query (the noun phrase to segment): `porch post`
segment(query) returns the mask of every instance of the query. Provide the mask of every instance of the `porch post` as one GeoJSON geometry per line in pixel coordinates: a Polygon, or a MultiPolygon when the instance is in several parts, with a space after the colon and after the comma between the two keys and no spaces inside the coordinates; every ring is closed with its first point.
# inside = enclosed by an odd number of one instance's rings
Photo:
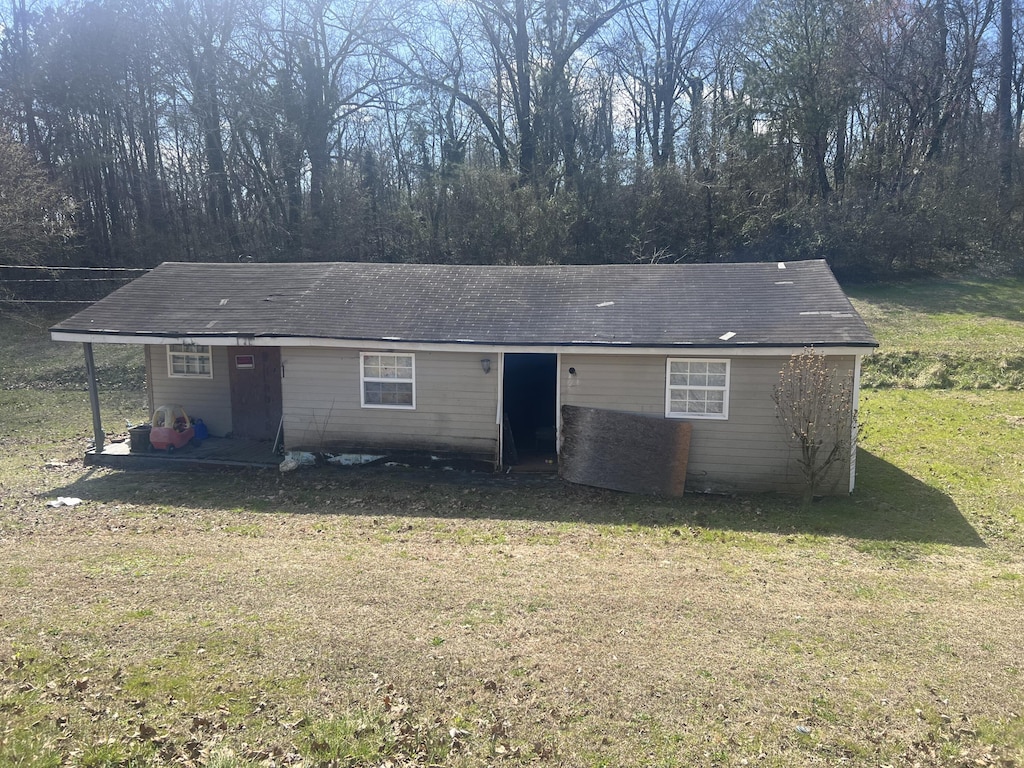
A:
{"type": "Polygon", "coordinates": [[[99,455],[103,449],[105,436],[102,427],[95,366],[92,346],[91,342],[83,342],[87,378],[93,422],[95,454],[99,455]]]}

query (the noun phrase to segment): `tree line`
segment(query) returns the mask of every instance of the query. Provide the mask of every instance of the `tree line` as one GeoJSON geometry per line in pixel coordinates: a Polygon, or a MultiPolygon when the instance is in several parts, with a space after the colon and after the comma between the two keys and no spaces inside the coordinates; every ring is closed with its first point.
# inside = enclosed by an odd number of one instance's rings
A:
{"type": "Polygon", "coordinates": [[[1024,63],[1011,0],[73,0],[55,5],[12,0],[0,15],[0,257],[11,264],[51,262],[145,267],[166,260],[342,260],[541,264],[827,258],[842,275],[866,278],[925,270],[1020,269],[1024,230],[1020,202],[1019,138],[1024,105],[1024,63]]]}

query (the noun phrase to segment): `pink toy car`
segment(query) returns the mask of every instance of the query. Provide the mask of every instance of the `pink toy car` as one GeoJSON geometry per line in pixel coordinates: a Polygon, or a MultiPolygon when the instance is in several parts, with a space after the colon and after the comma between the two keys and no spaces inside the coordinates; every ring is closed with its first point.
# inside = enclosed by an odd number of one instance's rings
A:
{"type": "Polygon", "coordinates": [[[195,430],[191,420],[181,405],[163,405],[156,409],[153,416],[149,440],[152,446],[158,450],[166,450],[169,454],[193,441],[198,444],[195,438],[195,430]]]}

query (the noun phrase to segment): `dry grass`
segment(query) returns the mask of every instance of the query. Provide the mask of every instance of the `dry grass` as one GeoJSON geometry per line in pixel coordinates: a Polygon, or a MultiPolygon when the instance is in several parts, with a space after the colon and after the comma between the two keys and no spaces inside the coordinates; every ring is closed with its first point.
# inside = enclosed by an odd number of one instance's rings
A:
{"type": "MultiPolygon", "coordinates": [[[[656,500],[569,486],[554,480],[513,481],[506,477],[328,469],[282,476],[267,472],[129,473],[83,468],[79,459],[89,427],[81,391],[0,391],[4,427],[0,477],[0,764],[109,766],[555,765],[575,766],[1018,765],[1024,762],[1022,713],[1024,584],[1021,471],[1001,471],[997,488],[950,471],[930,476],[942,459],[976,461],[973,438],[949,423],[970,395],[871,393],[864,410],[891,420],[905,413],[953,434],[945,446],[907,436],[908,430],[869,430],[858,494],[802,512],[797,502],[777,498],[656,500]],[[58,494],[86,498],[75,510],[44,506],[58,494]]],[[[987,393],[964,417],[964,424],[985,422],[988,437],[1020,456],[1022,424],[988,415],[1020,413],[1020,393],[987,393]]],[[[110,422],[136,416],[139,399],[130,391],[104,395],[110,422]]]]}
{"type": "MultiPolygon", "coordinates": [[[[675,503],[647,502],[550,483],[521,486],[443,484],[422,478],[327,470],[301,476],[215,474],[196,479],[182,476],[94,471],[86,481],[74,466],[47,470],[75,489],[93,488],[95,499],[72,512],[41,507],[41,499],[15,499],[3,509],[2,656],[5,668],[1,704],[27,754],[83,757],[111,738],[122,749],[108,765],[126,764],[134,748],[140,761],[234,755],[231,764],[268,764],[267,758],[315,761],[312,732],[335,717],[386,730],[412,729],[421,743],[435,743],[434,763],[455,765],[542,760],[561,765],[661,765],[960,764],[959,759],[1021,759],[1019,618],[1024,607],[1024,571],[1014,553],[990,547],[906,547],[902,555],[877,552],[856,539],[714,527],[717,503],[698,499],[675,503]],[[205,499],[217,491],[238,496],[236,509],[205,499]],[[385,700],[409,706],[397,727],[385,700]]],[[[404,752],[393,745],[371,747],[367,765],[405,754],[409,764],[428,764],[422,746],[404,752]]],[[[723,514],[759,517],[752,504],[723,514]]]]}

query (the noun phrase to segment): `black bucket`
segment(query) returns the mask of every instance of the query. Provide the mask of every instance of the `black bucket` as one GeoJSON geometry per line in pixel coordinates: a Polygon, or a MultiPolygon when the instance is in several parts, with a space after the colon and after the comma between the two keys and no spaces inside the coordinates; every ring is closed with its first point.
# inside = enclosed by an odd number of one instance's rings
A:
{"type": "Polygon", "coordinates": [[[151,449],[150,436],[151,426],[147,424],[132,427],[129,429],[130,447],[130,452],[147,452],[151,449]]]}

